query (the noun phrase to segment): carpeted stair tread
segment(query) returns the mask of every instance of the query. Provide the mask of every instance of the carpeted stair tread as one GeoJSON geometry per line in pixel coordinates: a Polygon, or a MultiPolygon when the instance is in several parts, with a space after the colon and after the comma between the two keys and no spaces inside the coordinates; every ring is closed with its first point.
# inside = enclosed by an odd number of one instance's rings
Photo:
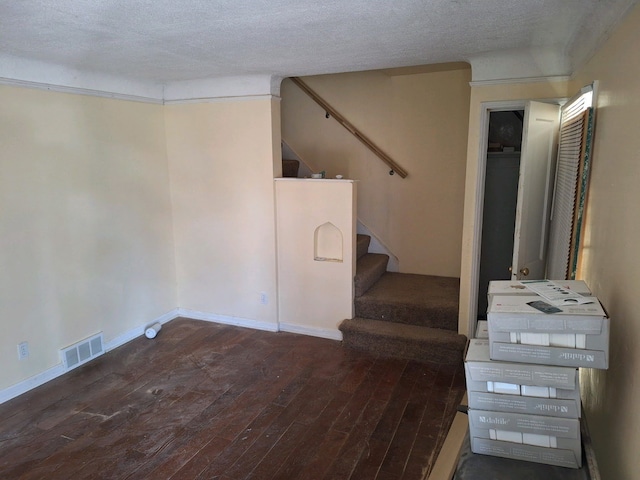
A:
{"type": "Polygon", "coordinates": [[[368,249],[370,244],[371,237],[367,235],[357,234],[357,259],[359,259],[363,256],[368,253],[368,249]]]}
{"type": "Polygon", "coordinates": [[[344,320],[339,327],[343,334],[343,341],[345,346],[356,349],[364,350],[387,357],[392,357],[408,359],[429,363],[457,365],[462,362],[463,354],[466,344],[466,336],[447,330],[361,318],[357,318],[344,320]]]}
{"type": "Polygon", "coordinates": [[[354,281],[355,293],[355,298],[359,297],[369,290],[381,277],[386,272],[389,256],[385,254],[381,254],[367,253],[357,260],[356,267],[356,273],[354,281]]]}
{"type": "Polygon", "coordinates": [[[298,160],[292,159],[283,159],[282,161],[283,177],[292,177],[294,178],[298,176],[299,167],[300,163],[298,160]]]}
{"type": "Polygon", "coordinates": [[[355,313],[357,317],[443,329],[457,331],[459,300],[459,278],[385,272],[375,284],[360,296],[355,297],[355,313]]]}

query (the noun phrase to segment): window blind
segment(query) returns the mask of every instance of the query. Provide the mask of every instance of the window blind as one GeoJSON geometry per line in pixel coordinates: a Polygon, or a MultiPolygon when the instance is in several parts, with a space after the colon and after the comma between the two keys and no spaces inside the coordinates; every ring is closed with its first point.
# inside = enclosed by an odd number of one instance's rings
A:
{"type": "Polygon", "coordinates": [[[573,258],[579,238],[580,225],[582,208],[586,181],[582,182],[588,143],[586,133],[591,130],[587,126],[592,117],[591,112],[592,90],[589,86],[588,91],[584,90],[562,108],[554,193],[550,222],[549,247],[547,269],[547,277],[553,279],[566,279],[573,276],[575,268],[573,258]]]}

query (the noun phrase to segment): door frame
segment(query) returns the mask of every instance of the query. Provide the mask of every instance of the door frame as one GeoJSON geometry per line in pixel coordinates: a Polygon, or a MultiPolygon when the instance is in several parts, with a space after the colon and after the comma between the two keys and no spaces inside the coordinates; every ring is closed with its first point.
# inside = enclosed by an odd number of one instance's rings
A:
{"type": "Polygon", "coordinates": [[[512,100],[510,101],[499,101],[481,102],[480,108],[479,141],[477,155],[477,162],[476,191],[472,245],[471,279],[468,309],[469,315],[469,330],[468,334],[470,338],[475,336],[477,317],[478,296],[480,265],[485,186],[487,159],[490,113],[500,111],[524,110],[528,100],[512,100]]]}

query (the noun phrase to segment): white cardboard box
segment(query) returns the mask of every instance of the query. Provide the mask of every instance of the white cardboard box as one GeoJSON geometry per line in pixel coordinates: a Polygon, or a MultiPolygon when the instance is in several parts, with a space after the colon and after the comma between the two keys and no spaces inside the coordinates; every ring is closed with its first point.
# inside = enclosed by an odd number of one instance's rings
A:
{"type": "Polygon", "coordinates": [[[577,367],[608,369],[610,320],[596,297],[590,297],[592,303],[558,307],[562,311],[555,313],[545,313],[532,307],[527,303],[541,300],[539,296],[512,295],[508,296],[496,295],[492,297],[488,312],[488,321],[491,359],[514,362],[577,367]]]}
{"type": "Polygon", "coordinates": [[[478,320],[477,322],[476,329],[475,338],[483,339],[487,339],[489,338],[488,333],[488,324],[486,320],[478,320]]]}
{"type": "MultiPolygon", "coordinates": [[[[495,280],[489,282],[488,293],[489,303],[493,295],[534,295],[534,293],[523,285],[518,281],[504,280],[495,280]]],[[[585,282],[581,280],[556,280],[553,282],[564,288],[585,296],[592,296],[592,293],[585,282]]]]}
{"type": "MultiPolygon", "coordinates": [[[[481,410],[500,411],[510,413],[520,413],[538,415],[542,415],[561,418],[581,418],[580,398],[543,398],[527,396],[500,394],[468,390],[468,403],[470,408],[481,410]]],[[[562,391],[562,395],[568,392],[575,393],[579,396],[579,391],[562,391]]]]}
{"type": "Polygon", "coordinates": [[[580,468],[582,464],[580,425],[580,420],[534,415],[529,415],[468,409],[471,449],[474,453],[483,454],[573,468],[580,468]]]}
{"type": "Polygon", "coordinates": [[[478,410],[488,410],[572,418],[580,418],[581,412],[578,369],[574,368],[492,361],[489,358],[489,341],[481,339],[470,339],[465,359],[465,373],[469,407],[478,410]]]}
{"type": "Polygon", "coordinates": [[[530,385],[545,387],[552,387],[570,390],[575,390],[580,388],[576,381],[577,368],[556,366],[495,361],[490,360],[487,355],[490,341],[485,339],[470,339],[465,360],[466,378],[475,381],[489,381],[530,385]]]}

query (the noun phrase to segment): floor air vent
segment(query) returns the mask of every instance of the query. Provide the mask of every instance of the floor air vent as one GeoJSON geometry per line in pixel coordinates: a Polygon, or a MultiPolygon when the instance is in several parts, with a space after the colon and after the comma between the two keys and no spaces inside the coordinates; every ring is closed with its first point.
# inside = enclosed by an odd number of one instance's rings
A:
{"type": "Polygon", "coordinates": [[[83,340],[62,350],[61,353],[65,369],[71,369],[83,364],[96,357],[104,353],[103,342],[103,334],[100,333],[83,340]]]}

